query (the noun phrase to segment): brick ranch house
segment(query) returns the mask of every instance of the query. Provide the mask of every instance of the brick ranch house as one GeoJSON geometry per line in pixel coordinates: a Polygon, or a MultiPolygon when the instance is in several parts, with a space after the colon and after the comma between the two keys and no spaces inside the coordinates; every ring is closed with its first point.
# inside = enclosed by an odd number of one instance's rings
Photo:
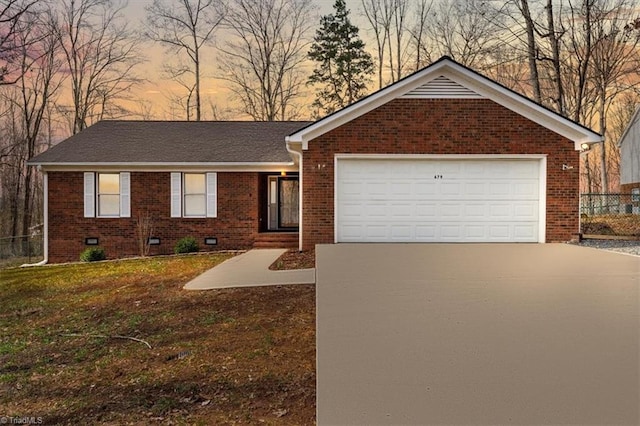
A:
{"type": "Polygon", "coordinates": [[[256,246],[289,243],[305,251],[320,243],[363,242],[554,242],[571,240],[579,230],[579,154],[584,145],[603,141],[598,134],[551,111],[446,57],[431,65],[317,122],[163,122],[109,121],[97,123],[29,161],[44,173],[46,262],[75,261],[88,244],[100,244],[110,258],[137,255],[136,220],[147,214],[154,224],[152,254],[169,253],[180,238],[193,235],[205,249],[244,249],[256,246]]]}

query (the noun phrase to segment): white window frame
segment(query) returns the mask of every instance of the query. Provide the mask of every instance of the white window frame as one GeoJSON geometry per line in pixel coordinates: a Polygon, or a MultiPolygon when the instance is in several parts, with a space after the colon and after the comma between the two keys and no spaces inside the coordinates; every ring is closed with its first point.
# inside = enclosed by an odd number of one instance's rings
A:
{"type": "Polygon", "coordinates": [[[640,202],[640,188],[632,188],[631,191],[631,201],[634,202],[640,202]]]}
{"type": "Polygon", "coordinates": [[[127,218],[131,216],[131,211],[130,172],[103,172],[106,174],[119,174],[119,215],[99,215],[99,190],[98,185],[100,172],[84,172],[84,218],[127,218]]]}
{"type": "Polygon", "coordinates": [[[172,172],[170,180],[171,184],[171,218],[217,218],[217,173],[213,172],[172,172]],[[205,215],[185,215],[185,209],[184,176],[188,174],[201,174],[205,176],[205,215]]]}

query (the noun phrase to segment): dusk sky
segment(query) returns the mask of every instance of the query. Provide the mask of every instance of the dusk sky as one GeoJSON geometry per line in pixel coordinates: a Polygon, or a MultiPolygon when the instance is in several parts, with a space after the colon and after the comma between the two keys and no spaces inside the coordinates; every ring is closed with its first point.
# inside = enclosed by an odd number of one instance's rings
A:
{"type": "MultiPolygon", "coordinates": [[[[164,47],[150,42],[145,42],[144,53],[148,61],[138,67],[138,75],[149,81],[142,84],[132,93],[133,101],[130,108],[137,111],[150,109],[154,119],[184,119],[184,111],[178,112],[179,117],[173,117],[170,110],[168,98],[173,94],[183,93],[184,91],[178,84],[162,77],[161,72],[162,63],[167,56],[164,47]]],[[[227,88],[227,83],[216,78],[219,73],[216,66],[217,52],[212,48],[205,50],[202,66],[203,71],[202,82],[203,109],[205,113],[204,119],[212,119],[207,114],[210,110],[210,105],[215,104],[221,111],[229,107],[230,93],[227,88]]],[[[129,0],[125,13],[132,27],[140,28],[145,18],[145,6],[151,4],[153,0],[129,0]]],[[[352,19],[361,29],[361,35],[365,38],[364,23],[359,15],[360,0],[346,0],[347,6],[350,10],[352,19]]],[[[314,32],[319,23],[320,16],[331,13],[334,0],[313,0],[317,7],[317,25],[314,25],[314,32]]],[[[224,43],[224,32],[220,30],[216,34],[215,43],[224,43]]],[[[230,114],[225,119],[246,119],[236,115],[230,114]]]]}

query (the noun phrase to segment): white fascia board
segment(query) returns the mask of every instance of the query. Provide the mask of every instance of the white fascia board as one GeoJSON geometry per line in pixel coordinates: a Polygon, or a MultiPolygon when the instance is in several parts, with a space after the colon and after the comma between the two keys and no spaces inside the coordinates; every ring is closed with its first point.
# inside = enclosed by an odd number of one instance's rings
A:
{"type": "Polygon", "coordinates": [[[282,172],[280,171],[293,172],[298,171],[298,167],[294,162],[278,163],[195,163],[188,162],[182,163],[106,163],[89,162],[85,163],[33,163],[29,165],[41,167],[45,171],[76,171],[93,170],[98,171],[107,170],[120,170],[149,172],[166,171],[198,171],[241,172],[282,172]]]}
{"type": "Polygon", "coordinates": [[[580,150],[583,143],[599,143],[603,141],[602,136],[549,110],[522,96],[450,60],[442,60],[407,78],[389,86],[372,95],[325,118],[287,137],[288,142],[301,142],[303,150],[307,150],[309,141],[355,119],[376,108],[399,97],[413,89],[442,75],[515,112],[573,141],[576,150],[580,150]]]}

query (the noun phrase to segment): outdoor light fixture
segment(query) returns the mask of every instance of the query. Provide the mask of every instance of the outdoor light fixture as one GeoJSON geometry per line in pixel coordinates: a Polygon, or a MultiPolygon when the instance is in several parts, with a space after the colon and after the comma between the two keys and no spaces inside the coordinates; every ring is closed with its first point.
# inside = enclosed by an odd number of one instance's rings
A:
{"type": "Polygon", "coordinates": [[[205,245],[217,245],[217,237],[205,237],[204,242],[205,245]]]}
{"type": "Polygon", "coordinates": [[[160,239],[159,237],[149,237],[147,241],[148,245],[160,245],[161,240],[160,239]]]}
{"type": "Polygon", "coordinates": [[[581,146],[581,152],[586,152],[590,150],[591,149],[591,145],[587,143],[582,143],[581,146]]]}
{"type": "Polygon", "coordinates": [[[282,177],[286,176],[286,171],[282,171],[281,174],[281,176],[284,176],[282,177]]]}
{"type": "Polygon", "coordinates": [[[87,237],[89,238],[85,238],[85,245],[98,245],[99,243],[99,239],[95,237],[87,237]]]}

